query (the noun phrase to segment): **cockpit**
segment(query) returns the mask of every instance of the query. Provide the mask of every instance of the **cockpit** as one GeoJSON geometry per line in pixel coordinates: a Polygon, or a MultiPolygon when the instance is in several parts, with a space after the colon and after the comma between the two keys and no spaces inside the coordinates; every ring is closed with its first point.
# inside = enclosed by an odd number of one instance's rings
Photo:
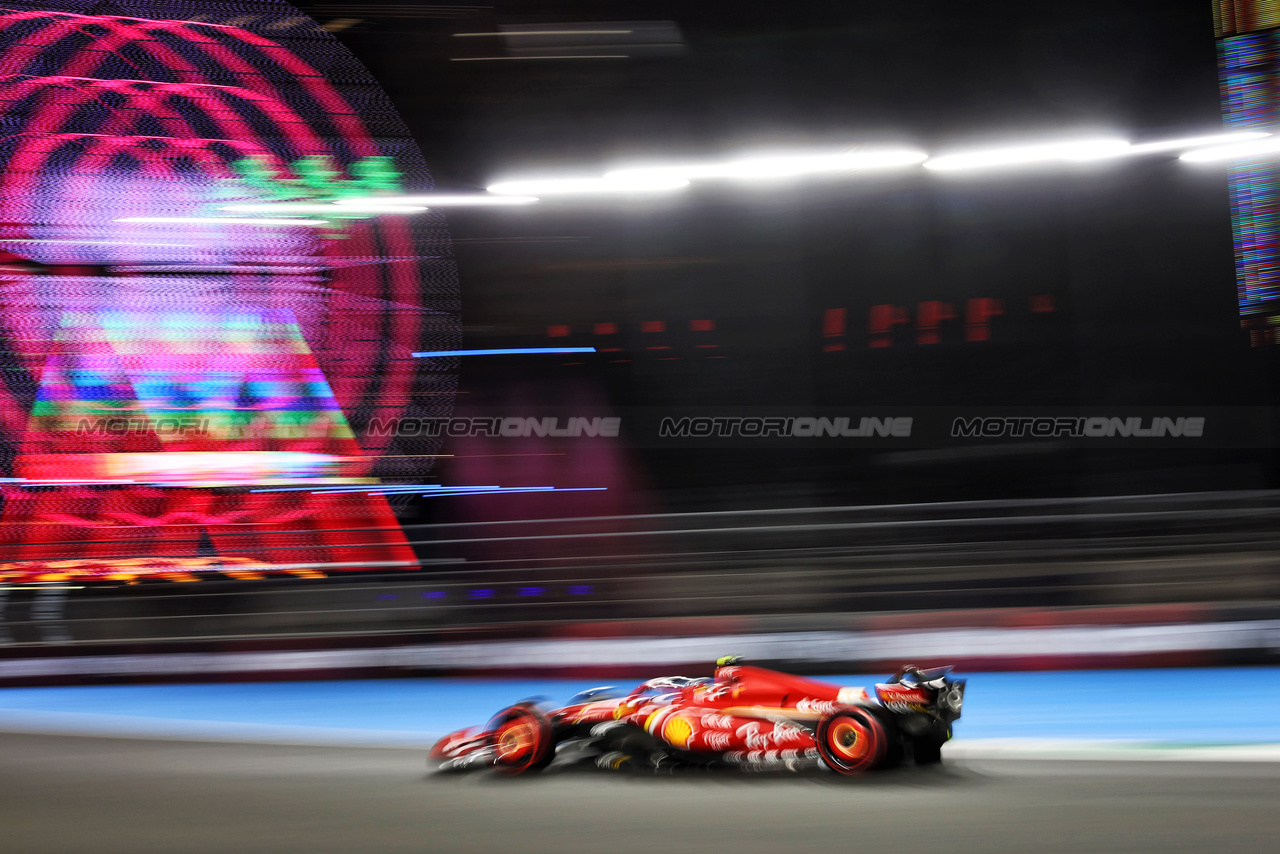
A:
{"type": "Polygon", "coordinates": [[[570,706],[621,698],[627,696],[626,691],[614,686],[602,686],[584,690],[577,693],[570,698],[566,705],[570,706]]]}
{"type": "Polygon", "coordinates": [[[628,697],[629,702],[639,702],[652,705],[669,705],[683,698],[686,689],[696,686],[710,684],[712,680],[708,678],[694,678],[674,676],[658,678],[646,681],[636,688],[628,697]]]}

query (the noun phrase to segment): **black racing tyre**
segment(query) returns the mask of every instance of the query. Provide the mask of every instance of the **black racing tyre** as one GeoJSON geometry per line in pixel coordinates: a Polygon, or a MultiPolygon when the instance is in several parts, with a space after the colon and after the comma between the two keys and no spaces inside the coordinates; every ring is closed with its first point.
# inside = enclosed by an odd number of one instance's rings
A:
{"type": "Polygon", "coordinates": [[[939,764],[942,760],[941,750],[944,742],[932,737],[913,738],[912,746],[915,765],[932,765],[939,764]]]}
{"type": "Polygon", "coordinates": [[[505,710],[496,717],[488,737],[493,754],[494,769],[500,774],[508,776],[537,772],[549,765],[555,754],[555,740],[553,727],[546,717],[530,706],[518,705],[505,710]]]}
{"type": "Polygon", "coordinates": [[[843,775],[858,775],[874,769],[884,763],[889,750],[890,735],[884,723],[872,713],[859,709],[852,709],[834,714],[820,722],[816,734],[817,748],[822,759],[833,770],[843,775]]]}

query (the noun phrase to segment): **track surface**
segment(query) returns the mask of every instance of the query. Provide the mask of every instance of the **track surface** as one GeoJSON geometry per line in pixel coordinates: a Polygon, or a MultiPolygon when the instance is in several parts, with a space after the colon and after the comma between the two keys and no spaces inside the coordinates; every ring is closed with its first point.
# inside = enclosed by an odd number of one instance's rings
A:
{"type": "Polygon", "coordinates": [[[32,735],[0,735],[0,850],[27,853],[245,852],[597,852],[708,851],[728,853],[865,850],[868,845],[953,852],[1099,851],[1275,852],[1280,828],[1280,763],[961,761],[936,769],[907,768],[853,780],[813,777],[723,775],[671,778],[638,778],[604,772],[578,772],[515,780],[425,776],[422,752],[410,750],[254,745],[32,735]]]}

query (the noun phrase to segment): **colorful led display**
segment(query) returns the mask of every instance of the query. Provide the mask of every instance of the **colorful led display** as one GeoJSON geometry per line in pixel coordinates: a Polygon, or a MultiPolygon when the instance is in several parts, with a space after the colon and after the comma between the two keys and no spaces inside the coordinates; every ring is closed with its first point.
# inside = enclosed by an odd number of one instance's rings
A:
{"type": "Polygon", "coordinates": [[[413,359],[415,351],[456,349],[460,336],[456,277],[441,216],[355,211],[319,216],[301,209],[347,197],[431,190],[430,176],[404,125],[372,78],[329,34],[284,2],[122,2],[108,14],[84,14],[89,3],[12,1],[0,9],[0,326],[4,340],[0,386],[0,439],[8,466],[0,528],[0,580],[18,581],[73,577],[182,577],[215,570],[242,577],[271,572],[414,568],[417,562],[383,494],[264,494],[250,488],[286,484],[373,484],[390,475],[422,478],[439,448],[439,437],[399,438],[366,429],[372,419],[449,416],[456,377],[444,366],[413,359]]]}
{"type": "MultiPolygon", "coordinates": [[[[1280,201],[1280,174],[1273,154],[1239,159],[1232,163],[1230,184],[1238,295],[1243,327],[1249,330],[1254,346],[1276,344],[1275,317],[1280,316],[1280,220],[1277,215],[1277,205],[1280,201]]],[[[1219,54],[1220,84],[1225,124],[1229,130],[1274,132],[1280,115],[1280,34],[1275,28],[1280,26],[1280,3],[1263,0],[1215,0],[1214,9],[1219,54]]]]}

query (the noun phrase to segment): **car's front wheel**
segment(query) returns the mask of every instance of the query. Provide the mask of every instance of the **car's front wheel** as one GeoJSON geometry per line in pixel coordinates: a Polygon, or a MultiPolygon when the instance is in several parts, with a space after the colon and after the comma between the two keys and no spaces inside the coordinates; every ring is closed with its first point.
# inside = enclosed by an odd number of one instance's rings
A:
{"type": "Polygon", "coordinates": [[[555,741],[553,727],[546,717],[530,706],[518,705],[510,708],[499,714],[489,734],[489,745],[492,752],[494,766],[498,773],[509,776],[538,771],[550,764],[555,754],[555,741]]]}

